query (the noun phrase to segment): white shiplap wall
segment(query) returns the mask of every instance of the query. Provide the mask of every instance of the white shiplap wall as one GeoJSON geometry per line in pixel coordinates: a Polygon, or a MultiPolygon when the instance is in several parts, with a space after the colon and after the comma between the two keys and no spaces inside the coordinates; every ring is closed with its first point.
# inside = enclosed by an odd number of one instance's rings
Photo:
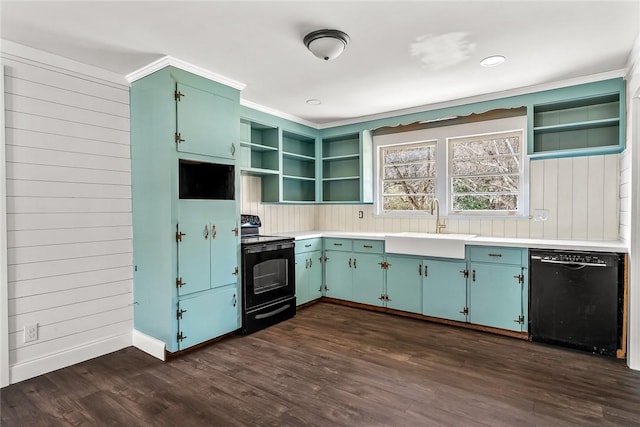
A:
{"type": "MultiPolygon", "coordinates": [[[[538,160],[530,162],[530,212],[539,209],[548,210],[548,220],[538,222],[528,218],[488,219],[459,219],[453,216],[446,218],[447,233],[469,233],[483,236],[580,240],[617,240],[619,229],[619,155],[581,157],[558,159],[538,160]]],[[[400,232],[404,231],[431,232],[435,230],[435,218],[395,218],[376,216],[372,205],[320,205],[318,215],[318,229],[325,230],[384,232],[400,232]],[[364,219],[358,219],[359,210],[364,211],[364,219]]]]}
{"type": "MultiPolygon", "coordinates": [[[[532,161],[530,165],[530,205],[532,213],[535,209],[548,209],[548,220],[543,222],[534,221],[528,218],[516,219],[479,219],[446,217],[447,233],[471,233],[485,236],[580,240],[617,240],[619,232],[620,190],[620,166],[619,155],[612,155],[554,159],[532,161]]],[[[243,177],[243,210],[261,215],[267,227],[263,232],[280,232],[310,230],[358,231],[369,232],[400,232],[404,231],[427,232],[435,230],[435,219],[428,217],[405,218],[375,216],[373,205],[316,205],[289,205],[279,206],[260,203],[260,178],[243,177]],[[363,219],[358,218],[359,211],[363,211],[363,219]]]]}
{"type": "Polygon", "coordinates": [[[9,362],[11,383],[131,345],[132,317],[132,235],[129,132],[129,91],[124,79],[110,73],[17,45],[3,42],[6,150],[9,362]],[[37,323],[39,328],[38,341],[24,343],[24,326],[37,323]]]}

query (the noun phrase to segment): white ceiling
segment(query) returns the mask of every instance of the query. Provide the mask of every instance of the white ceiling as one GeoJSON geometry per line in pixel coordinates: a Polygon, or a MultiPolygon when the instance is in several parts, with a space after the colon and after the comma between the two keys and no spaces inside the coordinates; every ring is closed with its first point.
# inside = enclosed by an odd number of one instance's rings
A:
{"type": "Polygon", "coordinates": [[[166,55],[174,57],[247,85],[241,96],[245,100],[302,118],[320,125],[380,113],[624,69],[635,40],[640,31],[640,1],[402,1],[284,1],[204,1],[198,2],[176,1],[45,2],[3,0],[1,4],[1,38],[126,75],[166,55]],[[328,63],[316,58],[301,43],[305,33],[322,28],[337,28],[349,34],[352,42],[342,56],[328,63]],[[484,68],[478,64],[481,59],[494,53],[506,56],[506,62],[498,67],[484,68]],[[304,102],[312,98],[321,99],[322,105],[312,107],[304,102]]]}

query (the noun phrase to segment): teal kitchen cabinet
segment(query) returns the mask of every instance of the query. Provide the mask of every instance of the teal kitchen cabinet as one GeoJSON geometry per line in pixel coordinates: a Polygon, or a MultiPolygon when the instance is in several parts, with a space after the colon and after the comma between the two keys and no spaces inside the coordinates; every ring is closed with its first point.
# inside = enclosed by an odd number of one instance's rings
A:
{"type": "Polygon", "coordinates": [[[237,198],[239,175],[235,169],[234,146],[238,139],[239,107],[239,91],[173,67],[166,67],[133,82],[130,89],[131,121],[131,165],[133,241],[133,322],[135,331],[163,342],[167,352],[172,353],[238,329],[240,320],[237,267],[239,263],[240,244],[235,232],[239,215],[237,198]],[[219,165],[230,173],[224,176],[200,177],[210,183],[219,183],[224,177],[232,191],[220,200],[213,197],[196,198],[188,195],[179,196],[184,163],[219,165]]]}
{"type": "Polygon", "coordinates": [[[327,297],[351,301],[353,297],[352,265],[352,240],[346,239],[324,238],[324,245],[325,250],[324,254],[325,280],[324,290],[327,297]]]}
{"type": "Polygon", "coordinates": [[[384,277],[382,266],[384,259],[384,242],[375,240],[325,238],[325,286],[326,296],[371,305],[380,305],[379,298],[382,292],[384,284],[384,277]]]}
{"type": "Polygon", "coordinates": [[[238,298],[237,287],[233,284],[215,289],[209,292],[189,296],[179,300],[177,313],[178,325],[178,350],[182,350],[197,344],[238,329],[237,315],[238,307],[238,298]]]}
{"type": "Polygon", "coordinates": [[[322,194],[321,202],[336,203],[356,202],[369,203],[373,201],[373,153],[371,131],[362,131],[341,135],[324,136],[321,140],[322,184],[321,188],[322,194]]]}
{"type": "Polygon", "coordinates": [[[468,311],[467,304],[467,262],[458,260],[426,259],[423,262],[423,273],[422,314],[429,316],[463,322],[468,320],[467,315],[468,311]]]}
{"type": "Polygon", "coordinates": [[[229,126],[238,122],[238,105],[235,100],[216,93],[216,86],[210,85],[197,87],[193,85],[177,82],[174,96],[176,108],[176,124],[175,139],[178,151],[186,153],[199,154],[229,159],[233,159],[237,148],[238,134],[238,126],[229,126]]]}
{"type": "Polygon", "coordinates": [[[409,256],[395,255],[387,255],[385,260],[386,264],[386,290],[382,296],[385,306],[389,308],[418,314],[422,313],[422,286],[423,288],[422,280],[423,262],[421,258],[409,256]]]}
{"type": "Polygon", "coordinates": [[[223,286],[237,281],[238,271],[237,252],[229,248],[237,248],[239,244],[238,227],[234,214],[236,210],[235,201],[229,201],[179,200],[178,237],[178,295],[183,295],[211,288],[223,286]]]}
{"type": "Polygon", "coordinates": [[[472,323],[492,327],[522,332],[527,330],[526,306],[527,280],[526,272],[528,251],[519,248],[481,247],[468,247],[469,271],[469,321],[472,323]]]}
{"type": "Polygon", "coordinates": [[[311,239],[296,240],[295,244],[296,295],[297,305],[304,304],[319,298],[322,296],[322,238],[313,238],[311,239]]]}

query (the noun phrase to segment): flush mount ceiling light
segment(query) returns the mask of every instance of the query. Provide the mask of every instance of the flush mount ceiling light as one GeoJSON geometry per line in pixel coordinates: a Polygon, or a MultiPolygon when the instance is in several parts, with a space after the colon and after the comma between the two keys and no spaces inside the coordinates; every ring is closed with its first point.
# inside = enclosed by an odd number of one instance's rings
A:
{"type": "Polygon", "coordinates": [[[317,57],[327,61],[337,58],[346,48],[349,43],[350,39],[348,35],[341,31],[333,29],[324,29],[311,32],[304,37],[303,41],[306,47],[317,57]]]}
{"type": "Polygon", "coordinates": [[[480,65],[484,67],[491,67],[496,66],[501,64],[505,61],[505,57],[501,55],[495,55],[484,58],[480,61],[480,65]]]}

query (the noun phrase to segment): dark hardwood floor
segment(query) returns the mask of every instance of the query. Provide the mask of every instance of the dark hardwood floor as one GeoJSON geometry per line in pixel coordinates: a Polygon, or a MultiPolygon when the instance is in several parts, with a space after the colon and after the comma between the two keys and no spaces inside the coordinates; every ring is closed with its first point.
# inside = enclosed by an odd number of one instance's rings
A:
{"type": "Polygon", "coordinates": [[[299,312],[296,318],[251,335],[232,337],[164,363],[132,347],[1,389],[1,424],[8,426],[90,425],[163,426],[357,426],[500,425],[517,426],[640,425],[640,372],[628,370],[623,361],[530,343],[522,340],[320,302],[299,312]]]}

